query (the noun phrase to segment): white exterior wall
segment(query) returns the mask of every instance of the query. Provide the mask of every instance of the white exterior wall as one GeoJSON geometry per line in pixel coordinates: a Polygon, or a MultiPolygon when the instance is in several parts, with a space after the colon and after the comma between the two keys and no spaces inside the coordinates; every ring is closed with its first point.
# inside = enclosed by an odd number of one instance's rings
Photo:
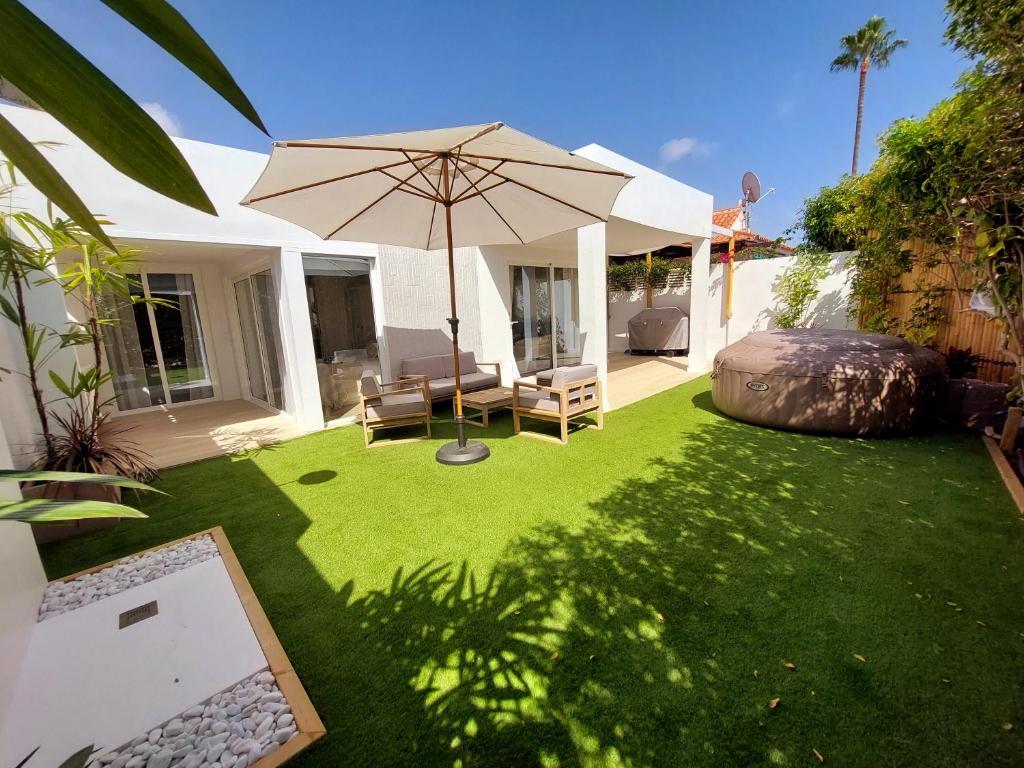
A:
{"type": "MultiPolygon", "coordinates": [[[[380,277],[382,306],[378,310],[383,335],[382,358],[386,357],[393,377],[400,375],[402,359],[437,354],[451,354],[451,335],[447,319],[451,316],[446,250],[426,251],[417,249],[381,245],[379,249],[378,266],[380,277]]],[[[479,248],[457,248],[454,254],[457,309],[460,320],[459,337],[461,349],[474,352],[479,360],[490,360],[483,353],[478,277],[479,248]]]]}
{"type": "MultiPolygon", "coordinates": [[[[773,319],[777,313],[778,300],[774,292],[779,278],[794,261],[796,257],[779,257],[767,259],[736,262],[734,266],[733,317],[727,322],[725,318],[724,266],[720,263],[711,264],[707,312],[706,353],[709,361],[722,348],[751,332],[774,327],[773,319]]],[[[849,293],[846,253],[833,254],[833,266],[829,275],[821,283],[819,295],[809,310],[809,324],[815,327],[844,329],[854,327],[846,311],[849,293]]],[[[609,302],[609,344],[611,352],[622,352],[628,348],[628,320],[646,307],[644,290],[629,292],[612,292],[609,302]]],[[[672,288],[654,291],[654,307],[675,306],[690,314],[691,286],[683,288],[672,288]]],[[[691,321],[691,344],[693,340],[693,330],[691,321]]]]}
{"type": "MultiPolygon", "coordinates": [[[[708,325],[708,359],[711,360],[716,352],[753,331],[764,330],[772,327],[778,304],[774,291],[778,280],[787,267],[795,261],[795,257],[776,258],[735,262],[732,303],[733,317],[727,321],[725,317],[725,291],[724,268],[722,264],[712,265],[708,325]]],[[[853,327],[846,310],[849,294],[846,254],[835,254],[832,271],[822,283],[818,297],[809,310],[810,324],[814,327],[843,329],[853,327]]]]}
{"type": "MultiPolygon", "coordinates": [[[[46,578],[29,524],[7,521],[0,523],[0,726],[2,726],[9,708],[14,705],[15,682],[28,649],[30,639],[37,620],[38,611],[46,583],[46,578]]],[[[20,499],[17,483],[3,481],[0,485],[0,499],[20,499]]],[[[0,466],[11,467],[11,459],[3,433],[4,424],[0,423],[0,466]]],[[[15,409],[5,409],[5,419],[7,413],[15,409]]]]}

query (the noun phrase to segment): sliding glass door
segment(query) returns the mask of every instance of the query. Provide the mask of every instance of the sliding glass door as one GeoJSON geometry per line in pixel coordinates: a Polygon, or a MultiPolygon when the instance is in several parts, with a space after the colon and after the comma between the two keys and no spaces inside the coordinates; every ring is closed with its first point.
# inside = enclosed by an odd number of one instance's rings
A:
{"type": "Polygon", "coordinates": [[[112,384],[118,410],[125,411],[213,398],[215,393],[206,348],[193,276],[188,273],[154,273],[129,275],[135,285],[131,288],[132,296],[152,300],[132,302],[108,297],[107,314],[114,321],[104,327],[104,351],[112,376],[112,384]]]}
{"type": "Polygon", "coordinates": [[[283,395],[280,365],[282,350],[278,324],[277,299],[271,271],[267,270],[249,276],[234,283],[234,289],[241,333],[243,353],[247,369],[249,393],[251,397],[279,409],[283,408],[283,395]]]}
{"type": "Polygon", "coordinates": [[[581,362],[582,342],[579,331],[579,295],[577,269],[546,266],[526,266],[512,265],[511,270],[511,284],[512,290],[511,313],[513,352],[520,373],[525,374],[561,365],[569,365],[581,362]]]}

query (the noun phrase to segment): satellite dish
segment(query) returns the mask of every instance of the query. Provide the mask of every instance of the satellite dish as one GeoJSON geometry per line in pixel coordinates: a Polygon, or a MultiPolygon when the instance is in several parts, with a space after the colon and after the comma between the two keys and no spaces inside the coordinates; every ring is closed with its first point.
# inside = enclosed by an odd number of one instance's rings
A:
{"type": "Polygon", "coordinates": [[[741,185],[745,202],[750,203],[755,203],[761,198],[761,184],[756,174],[752,170],[743,174],[741,185]]]}

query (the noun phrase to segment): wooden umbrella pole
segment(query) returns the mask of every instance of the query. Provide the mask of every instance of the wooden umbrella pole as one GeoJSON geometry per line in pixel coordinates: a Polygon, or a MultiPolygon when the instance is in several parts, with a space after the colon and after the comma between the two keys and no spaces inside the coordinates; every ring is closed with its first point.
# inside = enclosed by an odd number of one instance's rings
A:
{"type": "Polygon", "coordinates": [[[449,175],[449,157],[445,155],[442,162],[442,175],[444,187],[444,202],[447,241],[449,284],[451,316],[449,320],[452,333],[453,355],[453,363],[455,383],[455,417],[458,434],[458,442],[463,448],[466,444],[465,431],[462,403],[460,353],[458,341],[458,328],[459,322],[457,312],[451,213],[451,183],[449,175]]]}

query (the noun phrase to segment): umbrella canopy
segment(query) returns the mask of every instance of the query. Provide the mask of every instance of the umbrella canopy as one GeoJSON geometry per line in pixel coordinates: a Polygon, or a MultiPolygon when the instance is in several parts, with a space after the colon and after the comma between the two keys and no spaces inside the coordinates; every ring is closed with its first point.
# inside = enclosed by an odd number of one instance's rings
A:
{"type": "Polygon", "coordinates": [[[525,243],[607,219],[618,194],[632,176],[560,149],[499,123],[405,133],[276,142],[266,168],[242,204],[302,226],[326,240],[364,241],[429,250],[447,248],[455,377],[455,409],[459,440],[438,451],[439,462],[455,464],[474,463],[489,455],[485,445],[466,443],[462,410],[453,247],[525,243]]]}

